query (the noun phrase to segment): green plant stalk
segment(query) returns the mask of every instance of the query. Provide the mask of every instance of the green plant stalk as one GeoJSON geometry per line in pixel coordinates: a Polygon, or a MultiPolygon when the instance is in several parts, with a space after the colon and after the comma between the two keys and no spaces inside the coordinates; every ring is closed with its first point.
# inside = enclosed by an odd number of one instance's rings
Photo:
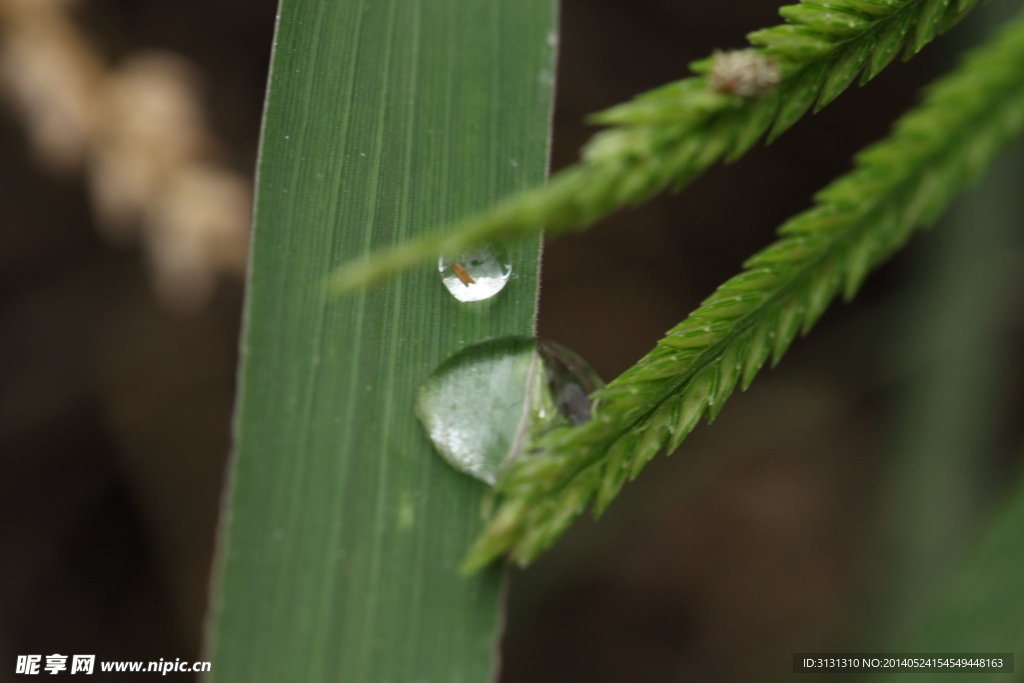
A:
{"type": "Polygon", "coordinates": [[[497,485],[504,499],[464,563],[464,569],[478,569],[505,552],[524,565],[550,544],[592,500],[597,515],[610,503],[626,480],[633,478],[663,445],[672,452],[705,414],[711,421],[740,380],[745,389],[770,355],[776,363],[799,331],[807,332],[839,291],[851,299],[869,271],[905,244],[915,228],[933,223],[957,190],[973,180],[999,151],[1024,128],[1024,18],[1012,21],[988,46],[971,54],[957,70],[929,88],[924,102],[898,121],[891,137],[858,154],[855,169],[816,194],[816,206],[784,223],[778,241],[746,262],[746,270],[721,286],[704,304],[660,341],[658,347],[596,395],[599,401],[593,420],[578,427],[553,431],[541,443],[541,453],[515,461],[497,485]]]}
{"type": "Polygon", "coordinates": [[[1012,375],[1004,370],[1015,362],[1020,350],[1014,332],[1019,319],[1020,297],[1016,295],[1017,271],[1008,257],[1019,252],[1024,240],[1019,239],[1024,207],[1019,185],[1024,175],[1024,156],[1018,143],[1011,155],[1003,155],[992,164],[980,185],[964,193],[938,229],[943,235],[933,242],[921,290],[903,322],[906,328],[890,363],[912,369],[902,401],[890,467],[888,529],[899,534],[893,540],[895,588],[900,598],[886,602],[895,606],[890,615],[895,625],[917,617],[923,602],[945,584],[976,536],[986,498],[985,484],[999,450],[997,437],[1007,417],[1007,406],[1012,405],[1012,375]]]}
{"type": "MultiPolygon", "coordinates": [[[[381,279],[441,253],[456,253],[490,239],[513,240],[545,230],[549,236],[570,228],[584,228],[615,210],[642,202],[667,187],[680,189],[719,159],[735,160],[766,134],[771,141],[791,126],[813,106],[816,111],[834,99],[860,75],[862,83],[874,77],[902,51],[905,59],[915,54],[937,34],[957,23],[979,0],[805,0],[799,4],[782,7],[779,12],[789,23],[749,34],[754,53],[773,64],[781,80],[774,92],[764,97],[746,97],[713,89],[708,76],[700,75],[663,86],[592,117],[593,122],[614,126],[596,135],[585,147],[581,162],[555,175],[549,183],[505,200],[483,213],[471,215],[446,229],[431,232],[343,266],[330,276],[329,289],[338,294],[381,279]]],[[[712,58],[693,64],[695,70],[705,75],[712,67],[712,58]]]]}
{"type": "Polygon", "coordinates": [[[495,675],[502,573],[496,568],[466,580],[456,572],[460,556],[482,526],[480,506],[487,487],[453,470],[435,454],[413,412],[416,390],[431,370],[454,352],[484,338],[532,332],[536,308],[539,236],[512,246],[513,276],[500,296],[484,302],[459,303],[445,290],[435,266],[407,274],[384,287],[339,298],[326,298],[322,282],[338,263],[419,234],[427,227],[481,208],[542,180],[546,172],[554,53],[555,6],[545,0],[281,0],[261,144],[232,467],[220,538],[208,642],[212,682],[342,681],[348,683],[492,680],[495,675]]]}
{"type": "MultiPolygon", "coordinates": [[[[961,195],[937,229],[942,233],[918,253],[920,282],[913,290],[888,364],[905,369],[908,380],[894,411],[894,442],[890,448],[887,528],[892,537],[893,570],[889,572],[900,597],[881,603],[892,606],[890,621],[894,625],[912,620],[927,597],[943,584],[975,538],[987,498],[986,484],[1001,449],[998,436],[1006,424],[1012,400],[1012,374],[1005,371],[1015,363],[1020,350],[1016,335],[1021,301],[1017,286],[1021,271],[1012,260],[1024,247],[1024,193],[1020,193],[1024,170],[1024,147],[1019,143],[989,166],[980,183],[961,195]]],[[[971,19],[987,19],[990,27],[998,15],[1023,6],[1019,0],[991,4],[971,19]]]]}
{"type": "MultiPolygon", "coordinates": [[[[914,631],[904,643],[897,644],[892,650],[914,652],[1017,653],[1015,668],[1019,679],[1020,653],[1024,643],[1024,582],[1020,581],[1021,569],[1024,565],[1024,482],[1018,481],[990,520],[978,546],[970,554],[968,560],[931,603],[914,631]]],[[[992,680],[992,674],[972,673],[966,670],[951,670],[931,674],[928,679],[946,682],[992,680]]],[[[918,679],[915,673],[899,673],[886,676],[882,679],[886,683],[905,682],[918,679]]]]}

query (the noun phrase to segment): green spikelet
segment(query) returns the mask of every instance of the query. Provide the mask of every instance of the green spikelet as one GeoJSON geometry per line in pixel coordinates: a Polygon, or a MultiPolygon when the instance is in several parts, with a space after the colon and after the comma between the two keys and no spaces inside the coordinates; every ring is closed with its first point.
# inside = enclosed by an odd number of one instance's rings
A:
{"type": "Polygon", "coordinates": [[[584,149],[582,162],[553,176],[548,184],[509,198],[488,211],[441,230],[340,268],[326,285],[329,293],[344,293],[442,253],[457,253],[487,240],[516,238],[545,229],[549,235],[568,229],[583,228],[618,208],[637,204],[667,188],[680,189],[721,158],[735,160],[766,134],[771,141],[798,121],[813,105],[816,111],[834,99],[859,77],[862,84],[874,77],[902,51],[905,58],[915,54],[938,33],[952,25],[976,4],[976,0],[832,0],[828,3],[808,0],[779,9],[787,23],[750,34],[746,75],[759,69],[767,84],[778,82],[776,88],[746,96],[724,84],[715,89],[716,64],[725,57],[712,57],[691,65],[700,75],[665,85],[591,117],[594,123],[613,127],[597,134],[584,149]]]}
{"type": "MultiPolygon", "coordinates": [[[[783,224],[779,241],[747,261],[745,271],[725,283],[642,360],[600,392],[602,402],[592,422],[550,433],[541,444],[542,452],[516,463],[497,484],[503,501],[469,557],[467,568],[479,567],[505,552],[521,563],[534,558],[600,491],[598,508],[603,511],[625,481],[624,470],[632,477],[663,445],[673,451],[704,414],[713,418],[738,380],[745,389],[770,355],[776,363],[799,331],[806,332],[840,290],[847,299],[855,294],[866,274],[902,246],[916,229],[934,221],[956,192],[981,172],[994,155],[1024,130],[1024,18],[1012,21],[988,46],[969,55],[958,69],[929,88],[923,103],[896,122],[891,137],[857,154],[855,169],[816,194],[816,206],[783,224]],[[544,462],[553,463],[542,478],[533,475],[544,462]]],[[[916,31],[913,46],[929,37],[954,7],[945,1],[919,5],[921,19],[930,25],[916,31]]],[[[956,5],[957,12],[973,3],[956,5]]]]}

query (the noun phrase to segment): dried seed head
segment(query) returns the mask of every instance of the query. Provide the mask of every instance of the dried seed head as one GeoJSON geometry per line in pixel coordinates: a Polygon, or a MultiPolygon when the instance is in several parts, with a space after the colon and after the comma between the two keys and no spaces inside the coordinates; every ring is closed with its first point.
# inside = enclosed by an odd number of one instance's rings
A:
{"type": "Polygon", "coordinates": [[[781,80],[781,76],[775,62],[751,49],[726,52],[716,50],[713,54],[712,66],[708,76],[710,87],[718,93],[732,93],[742,97],[762,97],[771,93],[781,80]]]}

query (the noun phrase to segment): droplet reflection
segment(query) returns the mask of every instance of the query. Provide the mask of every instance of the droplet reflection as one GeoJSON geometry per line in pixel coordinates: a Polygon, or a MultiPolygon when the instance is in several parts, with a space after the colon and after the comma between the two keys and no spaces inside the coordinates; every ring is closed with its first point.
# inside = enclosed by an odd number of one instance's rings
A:
{"type": "Polygon", "coordinates": [[[463,302],[478,301],[490,298],[503,289],[509,278],[512,267],[505,249],[499,243],[489,243],[466,251],[456,256],[441,255],[438,265],[443,283],[456,299],[463,302]]]}
{"type": "Polygon", "coordinates": [[[588,396],[603,386],[603,382],[589,364],[578,355],[562,346],[546,340],[539,340],[537,348],[543,361],[546,380],[559,413],[575,425],[588,421],[591,417],[592,404],[588,396]]]}

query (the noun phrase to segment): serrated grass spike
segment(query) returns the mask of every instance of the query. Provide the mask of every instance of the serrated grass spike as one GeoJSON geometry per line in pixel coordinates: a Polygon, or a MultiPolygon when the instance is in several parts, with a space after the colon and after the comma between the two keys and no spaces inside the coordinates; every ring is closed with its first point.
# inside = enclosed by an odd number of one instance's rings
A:
{"type": "Polygon", "coordinates": [[[800,78],[788,85],[789,89],[785,94],[780,109],[768,138],[769,142],[774,140],[795,123],[811,106],[816,100],[829,73],[830,62],[822,62],[804,70],[800,78]]]}
{"type": "Polygon", "coordinates": [[[748,96],[711,86],[716,57],[696,63],[699,75],[671,83],[590,117],[591,122],[614,127],[597,133],[584,148],[581,162],[554,175],[547,185],[526,190],[486,211],[357,262],[342,265],[329,279],[326,288],[329,295],[341,295],[446,252],[459,252],[490,240],[512,240],[544,230],[551,236],[566,230],[584,228],[617,209],[635,205],[668,188],[678,191],[718,160],[734,161],[766,134],[769,142],[793,125],[813,106],[818,110],[844,91],[860,72],[862,84],[877,75],[905,47],[907,54],[916,53],[945,23],[955,8],[958,18],[972,6],[972,1],[950,6],[950,0],[836,0],[826,3],[807,0],[781,9],[789,23],[750,33],[751,53],[762,60],[759,68],[777,71],[775,91],[748,96]]]}
{"type": "Polygon", "coordinates": [[[867,68],[863,71],[860,83],[863,84],[872,79],[894,60],[905,43],[907,36],[914,24],[914,16],[909,13],[902,13],[897,15],[885,26],[880,29],[873,45],[867,68]]]}
{"type": "Polygon", "coordinates": [[[848,45],[830,66],[828,73],[814,108],[815,113],[832,101],[848,87],[863,69],[870,54],[872,45],[867,40],[848,45]]]}
{"type": "Polygon", "coordinates": [[[766,361],[771,352],[771,325],[762,325],[757,327],[753,333],[743,364],[742,381],[741,386],[743,390],[747,389],[760,369],[766,361]]]}
{"type": "Polygon", "coordinates": [[[949,5],[952,0],[926,0],[920,15],[916,22],[912,36],[907,46],[903,59],[908,59],[917,53],[929,42],[933,39],[938,29],[939,24],[949,5]]]}
{"type": "MultiPolygon", "coordinates": [[[[770,354],[777,363],[798,331],[806,331],[842,287],[845,297],[851,297],[867,272],[881,263],[952,200],[954,193],[977,176],[991,158],[1024,130],[1024,18],[1011,21],[989,45],[970,54],[955,71],[929,88],[923,102],[894,124],[892,135],[856,156],[854,169],[816,195],[816,206],[784,224],[791,233],[746,262],[746,271],[723,284],[701,307],[668,334],[651,353],[603,390],[600,418],[557,434],[533,458],[555,462],[561,473],[541,481],[530,477],[526,468],[511,467],[496,486],[504,500],[475,548],[502,548],[519,562],[533,557],[592,500],[597,488],[595,468],[610,476],[606,461],[622,438],[638,439],[634,454],[622,454],[623,462],[631,462],[631,477],[668,441],[668,451],[674,450],[702,415],[719,411],[738,373],[745,389],[770,354]]],[[[611,501],[608,494],[601,496],[601,510],[611,501]]],[[[616,481],[605,484],[609,492],[617,490],[616,481]]]]}

